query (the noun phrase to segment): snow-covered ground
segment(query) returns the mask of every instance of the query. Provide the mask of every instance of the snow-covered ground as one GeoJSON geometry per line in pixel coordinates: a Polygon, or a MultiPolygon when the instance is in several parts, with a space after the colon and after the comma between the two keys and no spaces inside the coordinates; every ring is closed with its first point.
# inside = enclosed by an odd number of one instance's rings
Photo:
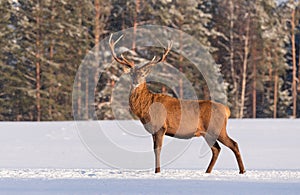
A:
{"type": "Polygon", "coordinates": [[[133,167],[127,168],[127,164],[122,162],[132,161],[128,156],[117,153],[111,148],[107,148],[106,142],[102,141],[97,142],[97,135],[91,143],[85,136],[84,128],[88,131],[91,122],[44,122],[40,123],[24,122],[19,123],[5,122],[0,123],[0,194],[18,194],[22,193],[31,194],[131,194],[180,194],[184,193],[197,194],[300,194],[300,120],[285,119],[271,120],[273,119],[249,120],[230,120],[228,126],[228,134],[238,142],[247,171],[244,175],[238,174],[238,170],[234,156],[231,151],[223,146],[221,153],[212,174],[204,174],[211,156],[210,151],[202,138],[195,138],[181,142],[185,146],[184,150],[178,149],[173,138],[166,138],[162,154],[162,172],[154,175],[152,166],[154,161],[153,154],[148,152],[152,149],[151,136],[136,131],[128,132],[128,128],[140,129],[139,123],[128,121],[100,121],[96,123],[101,127],[97,131],[103,132],[110,141],[126,152],[131,151],[134,159],[133,167]],[[179,154],[175,158],[163,157],[168,155],[168,148],[175,147],[179,154]],[[151,166],[141,169],[134,167],[146,160],[151,166]],[[145,152],[145,159],[139,161],[133,154],[139,155],[145,152]],[[111,155],[116,157],[111,159],[107,157],[106,151],[111,155]],[[122,163],[111,162],[112,159],[122,163]],[[97,151],[98,146],[101,150],[97,151]]]}
{"type": "Polygon", "coordinates": [[[48,194],[53,193],[88,194],[184,194],[273,194],[299,194],[300,190],[300,171],[249,171],[244,175],[240,175],[235,171],[231,170],[223,171],[218,170],[211,174],[206,174],[201,170],[165,170],[158,175],[148,171],[125,171],[102,169],[24,169],[20,170],[10,169],[0,171],[1,178],[0,181],[0,194],[14,193],[17,194],[24,193],[37,194],[44,193],[48,194]]]}

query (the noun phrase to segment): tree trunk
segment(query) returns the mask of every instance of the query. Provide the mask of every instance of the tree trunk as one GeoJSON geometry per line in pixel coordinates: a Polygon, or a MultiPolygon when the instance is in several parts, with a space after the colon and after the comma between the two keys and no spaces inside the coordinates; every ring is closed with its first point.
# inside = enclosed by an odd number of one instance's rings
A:
{"type": "MultiPolygon", "coordinates": [[[[272,89],[273,85],[272,87],[273,75],[273,70],[272,63],[273,62],[269,61],[268,66],[268,72],[269,70],[268,74],[269,76],[268,80],[269,82],[267,86],[266,85],[267,89],[266,89],[267,91],[267,101],[270,102],[271,102],[271,97],[272,89]]],[[[272,55],[271,52],[268,52],[268,58],[271,59],[272,59],[272,55]]]]}
{"type": "MultiPolygon", "coordinates": [[[[89,96],[88,92],[89,80],[89,67],[84,71],[83,69],[81,77],[80,75],[79,78],[80,78],[79,91],[80,89],[79,95],[81,100],[80,101],[80,105],[79,110],[80,108],[80,114],[81,118],[79,119],[88,119],[88,100],[89,96]]],[[[89,40],[89,31],[88,27],[85,31],[85,39],[88,40],[89,40]]],[[[85,54],[88,54],[89,52],[89,44],[87,44],[85,54]]]]}
{"type": "Polygon", "coordinates": [[[257,57],[256,54],[257,54],[256,49],[256,42],[255,45],[253,47],[253,75],[252,92],[252,118],[256,118],[256,102],[257,96],[256,85],[257,85],[256,81],[257,77],[256,79],[257,73],[257,66],[256,62],[257,64],[256,57],[257,57]]]}
{"type": "MultiPolygon", "coordinates": [[[[257,93],[256,89],[257,81],[257,41],[255,40],[253,41],[252,52],[253,56],[252,57],[252,72],[253,70],[252,77],[253,77],[252,84],[252,118],[256,118],[256,114],[257,98],[257,93]]],[[[254,12],[253,14],[257,15],[257,10],[259,6],[257,0],[255,0],[255,7],[254,12]]],[[[255,22],[255,26],[258,25],[256,19],[255,22]]]]}
{"type": "MultiPolygon", "coordinates": [[[[53,90],[53,79],[50,79],[49,93],[49,97],[48,112],[49,118],[52,119],[52,105],[51,100],[54,99],[53,90]]],[[[55,11],[54,1],[51,1],[51,28],[51,29],[55,28],[52,26],[53,23],[54,25],[55,13],[54,15],[55,11]]],[[[54,40],[52,39],[50,44],[49,59],[51,61],[53,61],[54,53],[54,40]]],[[[51,71],[51,75],[52,73],[54,71],[51,71]]],[[[49,72],[51,69],[50,67],[50,69],[49,72]]]]}
{"type": "Polygon", "coordinates": [[[249,40],[250,22],[250,17],[249,15],[247,19],[246,30],[246,34],[244,42],[245,42],[244,49],[243,69],[242,78],[242,83],[241,100],[240,111],[239,118],[243,118],[244,114],[245,95],[246,88],[247,72],[248,59],[249,49],[249,40]]]}
{"type": "Polygon", "coordinates": [[[237,117],[237,105],[239,101],[238,100],[238,84],[236,80],[236,72],[234,64],[234,51],[235,53],[234,46],[234,8],[232,1],[229,1],[230,11],[230,55],[230,64],[231,74],[233,86],[232,93],[233,93],[232,108],[233,116],[236,117],[237,117]]]}
{"type": "Polygon", "coordinates": [[[133,21],[133,34],[132,49],[134,49],[135,51],[136,47],[136,34],[138,23],[138,17],[140,10],[140,0],[135,0],[135,11],[133,21]]]}
{"type": "MultiPolygon", "coordinates": [[[[95,29],[94,33],[95,39],[94,38],[95,50],[95,60],[92,68],[93,70],[91,74],[94,74],[94,78],[92,82],[95,82],[90,86],[94,86],[94,94],[96,93],[97,85],[99,77],[99,70],[98,66],[100,59],[99,48],[100,46],[99,41],[100,43],[101,29],[101,20],[100,22],[101,16],[101,9],[100,0],[95,0],[95,18],[94,23],[95,29]]],[[[92,117],[94,116],[89,116],[92,117]]]]}
{"type": "Polygon", "coordinates": [[[84,114],[85,114],[84,116],[87,121],[89,118],[89,76],[90,72],[88,67],[86,70],[85,83],[85,110],[84,114]]]}
{"type": "MultiPolygon", "coordinates": [[[[76,73],[78,74],[77,80],[78,78],[76,89],[76,94],[77,102],[72,102],[75,104],[76,104],[75,110],[73,110],[73,113],[77,115],[76,119],[81,119],[82,115],[81,117],[82,98],[81,87],[82,82],[81,77],[82,72],[80,71],[76,73]]],[[[83,23],[82,25],[83,17],[82,13],[81,8],[79,12],[78,23],[81,28],[83,28],[83,23]]],[[[81,47],[79,47],[78,50],[78,55],[81,56],[82,56],[83,52],[81,47]]],[[[82,6],[81,4],[80,6],[82,6]]],[[[85,32],[84,33],[85,35],[85,32]]]]}
{"type": "Polygon", "coordinates": [[[297,86],[296,79],[297,79],[296,74],[296,51],[295,34],[295,9],[293,9],[291,19],[291,36],[292,48],[292,52],[293,70],[292,87],[293,105],[293,118],[296,118],[297,116],[297,91],[296,84],[297,86]]]}
{"type": "Polygon", "coordinates": [[[256,83],[256,63],[254,63],[253,66],[253,79],[252,94],[252,117],[255,118],[256,118],[256,108],[257,100],[256,102],[257,98],[256,83]]]}
{"type": "Polygon", "coordinates": [[[275,68],[274,79],[274,103],[273,114],[273,118],[277,118],[277,110],[278,94],[278,72],[277,68],[275,68]]]}
{"type": "Polygon", "coordinates": [[[81,83],[82,82],[81,77],[81,73],[80,71],[78,75],[77,88],[77,93],[76,91],[77,95],[77,118],[80,119],[81,119],[82,116],[81,111],[82,106],[82,102],[81,83]]]}
{"type": "Polygon", "coordinates": [[[95,26],[94,34],[95,36],[94,42],[96,47],[96,51],[99,51],[99,47],[98,49],[97,44],[99,43],[100,37],[100,16],[101,12],[100,7],[100,0],[94,0],[95,14],[94,24],[95,26]]]}
{"type": "Polygon", "coordinates": [[[40,121],[41,119],[41,96],[40,92],[41,86],[41,60],[40,60],[42,56],[41,51],[41,42],[40,29],[41,19],[39,15],[40,13],[40,4],[38,1],[36,16],[37,35],[36,36],[36,75],[36,108],[37,112],[36,117],[37,117],[37,121],[40,121]]]}

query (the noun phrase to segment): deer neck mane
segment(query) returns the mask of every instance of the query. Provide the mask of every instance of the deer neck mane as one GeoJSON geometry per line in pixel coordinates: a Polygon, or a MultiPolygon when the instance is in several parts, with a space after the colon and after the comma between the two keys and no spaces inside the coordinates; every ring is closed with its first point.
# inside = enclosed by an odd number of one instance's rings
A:
{"type": "Polygon", "coordinates": [[[148,111],[153,101],[153,94],[148,90],[146,82],[145,82],[138,85],[134,88],[131,91],[130,97],[129,99],[129,103],[131,110],[135,115],[141,119],[145,117],[148,113],[148,111]]]}

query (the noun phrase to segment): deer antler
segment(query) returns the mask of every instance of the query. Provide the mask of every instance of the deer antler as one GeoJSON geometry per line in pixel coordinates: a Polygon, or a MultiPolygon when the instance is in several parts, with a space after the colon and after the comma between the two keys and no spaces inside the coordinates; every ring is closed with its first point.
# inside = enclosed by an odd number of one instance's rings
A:
{"type": "Polygon", "coordinates": [[[168,47],[164,49],[164,53],[161,58],[161,59],[156,63],[161,62],[165,61],[166,57],[170,51],[173,45],[173,42],[171,41],[168,42],[168,47]]]}
{"type": "Polygon", "coordinates": [[[144,65],[143,65],[140,67],[138,68],[140,69],[145,67],[149,65],[156,64],[160,62],[162,62],[166,60],[166,58],[172,47],[173,43],[172,41],[169,41],[168,46],[167,48],[164,48],[164,52],[161,58],[158,59],[157,60],[155,55],[152,60],[144,65]]]}
{"type": "Polygon", "coordinates": [[[114,59],[119,63],[123,65],[124,65],[129,68],[133,68],[134,66],[134,62],[127,60],[123,55],[122,53],[121,55],[121,59],[117,57],[117,56],[114,50],[115,49],[115,45],[123,38],[123,35],[122,35],[114,42],[112,39],[113,35],[112,33],[109,39],[109,44],[111,51],[111,53],[114,59]]]}

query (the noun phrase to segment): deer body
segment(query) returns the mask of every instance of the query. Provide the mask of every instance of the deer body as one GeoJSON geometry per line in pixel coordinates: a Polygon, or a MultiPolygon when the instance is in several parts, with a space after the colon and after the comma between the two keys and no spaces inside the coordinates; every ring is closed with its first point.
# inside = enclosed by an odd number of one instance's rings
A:
{"type": "Polygon", "coordinates": [[[212,152],[212,157],[206,172],[209,173],[212,171],[221,149],[218,142],[220,142],[231,149],[235,155],[241,175],[245,170],[237,143],[228,136],[226,129],[227,121],[230,115],[230,111],[227,106],[208,100],[185,100],[179,99],[163,94],[155,94],[148,90],[146,82],[146,77],[149,73],[152,66],[160,62],[164,61],[173,44],[169,44],[161,58],[157,60],[155,57],[149,62],[140,66],[135,66],[134,62],[130,62],[121,55],[121,59],[117,57],[114,51],[114,46],[121,38],[121,37],[115,42],[112,41],[112,37],[111,35],[109,42],[113,58],[119,63],[129,70],[132,81],[133,88],[130,95],[129,100],[130,109],[140,120],[148,132],[152,134],[155,157],[155,171],[156,173],[160,172],[160,154],[164,135],[166,135],[182,139],[189,139],[193,137],[198,137],[203,136],[206,141],[211,148],[212,152]]]}
{"type": "MultiPolygon", "coordinates": [[[[129,102],[131,110],[141,121],[144,124],[147,131],[152,134],[160,130],[159,128],[163,128],[166,135],[183,139],[189,139],[193,137],[198,137],[206,134],[212,116],[221,119],[215,121],[209,128],[213,130],[219,130],[214,127],[223,127],[222,123],[226,123],[225,119],[229,118],[230,112],[227,106],[207,100],[182,100],[163,94],[155,94],[148,90],[146,82],[142,84],[132,90],[130,96],[129,102]],[[156,103],[160,103],[152,109],[151,106],[156,103]],[[214,109],[210,108],[214,107],[214,109]]],[[[215,132],[210,131],[215,135],[219,134],[219,131],[215,132]]]]}

